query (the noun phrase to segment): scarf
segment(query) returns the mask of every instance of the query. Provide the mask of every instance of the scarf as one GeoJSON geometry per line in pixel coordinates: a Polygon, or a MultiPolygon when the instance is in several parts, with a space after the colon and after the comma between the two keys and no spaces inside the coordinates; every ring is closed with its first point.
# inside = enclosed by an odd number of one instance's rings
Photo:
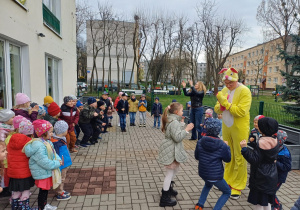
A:
{"type": "MultiPolygon", "coordinates": [[[[48,159],[53,160],[53,155],[56,161],[56,155],[57,155],[55,151],[52,147],[50,143],[44,139],[36,138],[30,141],[24,146],[22,151],[23,153],[25,152],[25,148],[27,144],[30,144],[34,141],[38,141],[42,142],[45,146],[47,150],[48,159]]],[[[56,189],[61,183],[61,172],[59,168],[52,170],[52,175],[53,189],[56,189]]]]}
{"type": "Polygon", "coordinates": [[[136,98],[132,99],[131,97],[131,101],[134,102],[136,101],[136,98]]]}

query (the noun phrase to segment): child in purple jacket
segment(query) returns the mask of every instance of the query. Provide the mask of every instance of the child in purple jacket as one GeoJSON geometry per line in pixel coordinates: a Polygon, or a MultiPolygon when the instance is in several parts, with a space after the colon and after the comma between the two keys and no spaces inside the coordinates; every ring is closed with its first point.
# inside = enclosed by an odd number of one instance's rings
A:
{"type": "Polygon", "coordinates": [[[11,110],[14,111],[16,116],[20,115],[24,117],[28,120],[32,122],[36,120],[37,118],[39,107],[38,105],[37,105],[32,108],[30,106],[30,99],[26,94],[22,93],[17,93],[15,97],[15,107],[11,110]]]}

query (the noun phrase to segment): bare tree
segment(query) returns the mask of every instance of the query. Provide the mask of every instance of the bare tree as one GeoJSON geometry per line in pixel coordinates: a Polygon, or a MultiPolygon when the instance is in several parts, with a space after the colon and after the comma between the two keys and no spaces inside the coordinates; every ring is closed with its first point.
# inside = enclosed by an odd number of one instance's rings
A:
{"type": "MultiPolygon", "coordinates": [[[[296,13],[296,9],[295,5],[298,0],[262,0],[262,1],[257,10],[257,16],[256,14],[257,19],[264,27],[268,27],[272,29],[278,36],[281,40],[283,45],[283,50],[286,51],[288,46],[288,37],[291,33],[293,29],[296,19],[297,14],[296,13]]],[[[288,66],[286,61],[285,64],[285,71],[288,72],[288,66]]]]}

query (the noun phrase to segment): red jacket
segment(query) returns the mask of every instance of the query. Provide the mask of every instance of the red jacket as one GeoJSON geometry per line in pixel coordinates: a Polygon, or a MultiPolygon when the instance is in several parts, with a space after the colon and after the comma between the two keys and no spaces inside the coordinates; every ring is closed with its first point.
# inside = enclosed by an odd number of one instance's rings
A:
{"type": "Polygon", "coordinates": [[[9,142],[7,146],[7,148],[8,156],[7,154],[8,167],[7,171],[8,177],[17,179],[21,179],[31,177],[31,173],[29,167],[29,159],[22,151],[23,148],[25,144],[29,142],[32,139],[27,136],[23,134],[22,134],[17,133],[12,135],[9,142]]]}
{"type": "Polygon", "coordinates": [[[66,121],[69,127],[68,129],[68,133],[69,132],[75,131],[74,130],[73,122],[75,125],[78,124],[79,118],[79,112],[76,107],[70,107],[64,104],[61,107],[60,119],[66,121]]]}
{"type": "Polygon", "coordinates": [[[115,100],[114,106],[117,112],[119,110],[116,108],[118,104],[119,100],[120,102],[120,97],[118,96],[115,100]]]}

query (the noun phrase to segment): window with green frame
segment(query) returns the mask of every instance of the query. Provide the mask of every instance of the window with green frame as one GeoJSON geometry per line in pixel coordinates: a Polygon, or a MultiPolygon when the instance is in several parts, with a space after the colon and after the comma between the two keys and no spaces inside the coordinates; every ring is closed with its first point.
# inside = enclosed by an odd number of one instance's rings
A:
{"type": "Polygon", "coordinates": [[[47,6],[43,3],[43,19],[44,23],[45,23],[57,33],[60,34],[60,21],[47,6]]]}

